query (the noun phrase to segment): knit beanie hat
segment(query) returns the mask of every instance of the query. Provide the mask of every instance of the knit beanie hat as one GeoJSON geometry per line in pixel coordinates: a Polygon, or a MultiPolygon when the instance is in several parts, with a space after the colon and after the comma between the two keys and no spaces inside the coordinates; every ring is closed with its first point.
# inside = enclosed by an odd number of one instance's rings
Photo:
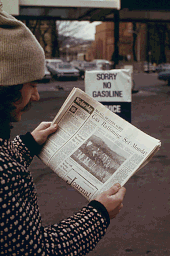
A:
{"type": "Polygon", "coordinates": [[[9,14],[2,10],[2,4],[0,0],[0,85],[8,86],[13,85],[22,84],[42,79],[45,73],[45,57],[44,52],[42,48],[37,40],[30,30],[21,22],[9,14]]]}

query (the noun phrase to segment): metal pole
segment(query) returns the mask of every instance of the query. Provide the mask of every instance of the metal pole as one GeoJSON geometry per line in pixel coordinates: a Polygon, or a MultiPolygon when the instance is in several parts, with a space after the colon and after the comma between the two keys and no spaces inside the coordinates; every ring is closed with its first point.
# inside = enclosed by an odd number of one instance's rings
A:
{"type": "Polygon", "coordinates": [[[147,55],[148,69],[148,74],[150,71],[149,63],[150,61],[150,32],[149,34],[150,30],[149,32],[150,28],[149,23],[147,23],[147,55]]]}
{"type": "Polygon", "coordinates": [[[139,63],[140,61],[140,35],[138,32],[137,38],[138,42],[137,40],[137,59],[139,63]]]}

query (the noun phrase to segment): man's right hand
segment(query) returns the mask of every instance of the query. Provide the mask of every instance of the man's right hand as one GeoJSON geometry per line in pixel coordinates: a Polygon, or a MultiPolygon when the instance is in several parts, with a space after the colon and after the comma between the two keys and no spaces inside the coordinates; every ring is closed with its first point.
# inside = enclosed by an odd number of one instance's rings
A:
{"type": "Polygon", "coordinates": [[[49,122],[41,122],[36,129],[34,129],[31,133],[35,141],[40,145],[44,144],[46,141],[49,135],[50,135],[55,132],[56,132],[57,128],[58,128],[57,124],[50,125],[53,123],[49,122]]]}
{"type": "Polygon", "coordinates": [[[126,191],[126,189],[125,188],[120,186],[120,184],[114,184],[110,189],[102,193],[95,198],[95,200],[100,202],[100,203],[104,205],[107,210],[110,217],[110,219],[115,218],[116,216],[120,211],[123,206],[123,204],[122,204],[126,191]]]}

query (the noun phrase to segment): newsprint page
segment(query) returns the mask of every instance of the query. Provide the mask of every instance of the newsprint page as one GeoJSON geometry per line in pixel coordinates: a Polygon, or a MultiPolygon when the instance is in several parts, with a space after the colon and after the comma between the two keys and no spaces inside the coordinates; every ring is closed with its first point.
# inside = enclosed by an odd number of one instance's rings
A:
{"type": "Polygon", "coordinates": [[[146,134],[111,111],[103,105],[95,100],[80,89],[74,88],[59,111],[53,122],[58,124],[58,129],[56,133],[50,136],[39,155],[39,158],[65,181],[76,189],[88,200],[92,200],[98,194],[110,188],[113,184],[118,182],[123,186],[133,174],[145,165],[159,149],[161,145],[161,141],[146,134]]]}

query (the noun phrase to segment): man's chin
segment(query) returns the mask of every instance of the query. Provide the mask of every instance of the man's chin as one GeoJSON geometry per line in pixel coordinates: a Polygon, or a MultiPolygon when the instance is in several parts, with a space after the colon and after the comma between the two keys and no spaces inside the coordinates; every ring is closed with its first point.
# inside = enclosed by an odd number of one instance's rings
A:
{"type": "Polygon", "coordinates": [[[21,121],[21,118],[22,114],[30,110],[32,106],[31,102],[29,102],[22,110],[18,111],[18,112],[14,110],[11,114],[11,122],[17,122],[21,121]]]}
{"type": "Polygon", "coordinates": [[[19,116],[12,116],[11,118],[11,122],[19,122],[21,119],[21,115],[17,115],[19,116]]]}
{"type": "Polygon", "coordinates": [[[32,103],[30,102],[21,110],[23,114],[25,112],[26,112],[30,110],[32,106],[32,103]]]}

